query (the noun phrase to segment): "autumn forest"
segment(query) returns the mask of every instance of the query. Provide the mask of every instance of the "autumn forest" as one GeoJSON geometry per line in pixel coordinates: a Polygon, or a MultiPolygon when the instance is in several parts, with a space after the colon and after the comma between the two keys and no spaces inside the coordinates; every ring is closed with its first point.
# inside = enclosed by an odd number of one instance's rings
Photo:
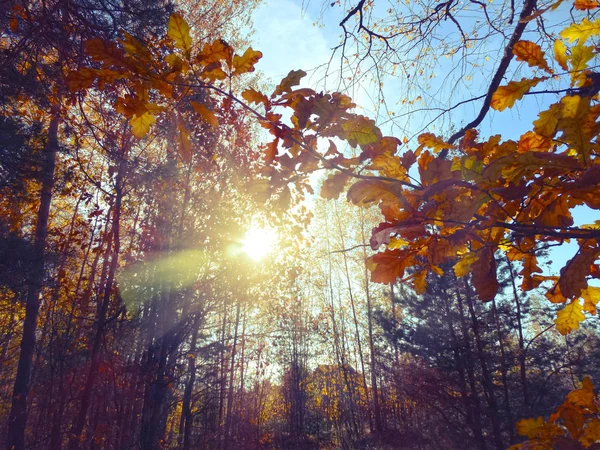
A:
{"type": "Polygon", "coordinates": [[[600,291],[600,29],[599,0],[3,0],[0,9],[0,444],[4,449],[98,450],[131,449],[273,450],[280,449],[554,450],[600,449],[600,325],[597,314],[600,291]],[[315,35],[327,40],[324,61],[313,44],[314,65],[297,66],[295,49],[276,56],[286,68],[281,77],[269,72],[267,62],[275,31],[286,27],[274,10],[288,4],[290,42],[294,49],[315,35]],[[309,22],[299,34],[291,25],[295,19],[309,22]]]}

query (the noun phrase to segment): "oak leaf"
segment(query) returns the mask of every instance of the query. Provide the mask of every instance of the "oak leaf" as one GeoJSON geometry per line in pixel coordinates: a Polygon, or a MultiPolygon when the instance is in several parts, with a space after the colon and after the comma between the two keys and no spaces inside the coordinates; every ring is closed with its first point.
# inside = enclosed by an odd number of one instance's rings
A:
{"type": "Polygon", "coordinates": [[[566,266],[560,270],[560,275],[559,285],[563,295],[567,298],[573,298],[578,297],[583,289],[587,288],[587,282],[586,278],[590,274],[591,268],[598,256],[600,249],[591,247],[593,248],[581,248],[573,258],[567,262],[566,266]]]}
{"type": "Polygon", "coordinates": [[[214,112],[207,108],[206,106],[195,101],[191,101],[190,104],[196,112],[201,116],[203,120],[213,127],[218,127],[219,122],[214,112]]]}
{"type": "Polygon", "coordinates": [[[291,70],[288,74],[279,84],[271,96],[272,98],[283,93],[292,91],[292,87],[298,85],[303,77],[306,76],[306,72],[302,70],[291,70]]]}
{"type": "Polygon", "coordinates": [[[494,256],[494,252],[492,247],[485,247],[478,252],[478,262],[472,267],[472,283],[481,301],[489,301],[493,299],[498,291],[499,287],[496,271],[496,262],[494,256]]]}
{"type": "Polygon", "coordinates": [[[568,58],[566,51],[566,47],[562,40],[556,40],[553,46],[553,50],[554,58],[559,65],[563,70],[568,70],[567,62],[568,58]]]}
{"type": "Polygon", "coordinates": [[[174,41],[176,47],[183,51],[184,55],[189,59],[192,46],[192,40],[190,34],[190,28],[189,26],[180,13],[175,13],[170,16],[168,23],[168,29],[167,36],[174,41]]]}
{"type": "Polygon", "coordinates": [[[433,149],[435,154],[444,149],[449,149],[454,148],[454,146],[444,141],[432,133],[423,133],[418,137],[418,141],[421,146],[433,149]]]}
{"type": "Polygon", "coordinates": [[[505,86],[501,86],[493,93],[491,101],[491,107],[496,110],[501,111],[507,108],[512,108],[516,100],[522,99],[523,95],[545,78],[536,78],[530,79],[524,78],[520,81],[511,81],[505,86]]]}
{"type": "Polygon", "coordinates": [[[463,255],[462,255],[460,259],[453,267],[456,277],[464,277],[470,272],[472,264],[476,262],[480,258],[476,252],[469,252],[463,255]]]}
{"type": "Polygon", "coordinates": [[[346,184],[350,177],[346,173],[338,172],[329,176],[323,183],[321,191],[321,197],[328,199],[337,199],[344,188],[346,184]]]}
{"type": "Polygon", "coordinates": [[[574,5],[577,10],[591,10],[599,7],[600,3],[596,0],[575,0],[574,5]]]}
{"type": "Polygon", "coordinates": [[[361,146],[367,145],[376,142],[380,135],[379,129],[375,125],[374,121],[364,116],[356,116],[349,120],[342,123],[341,127],[344,131],[345,135],[340,137],[345,138],[352,147],[356,147],[357,144],[361,146]]]}
{"type": "Polygon", "coordinates": [[[255,69],[255,65],[258,61],[263,56],[262,52],[258,51],[254,51],[252,48],[248,48],[242,56],[235,55],[233,58],[233,62],[234,74],[239,75],[244,73],[253,72],[255,69]]]}
{"type": "Polygon", "coordinates": [[[583,311],[587,312],[591,314],[597,314],[597,308],[596,306],[600,300],[600,287],[595,287],[589,286],[581,291],[581,296],[584,300],[583,307],[583,311]]]}
{"type": "Polygon", "coordinates": [[[544,53],[542,51],[540,46],[533,42],[529,41],[518,41],[513,47],[512,51],[518,61],[522,61],[527,62],[530,67],[538,67],[549,73],[552,73],[544,57],[544,53]]]}
{"type": "Polygon", "coordinates": [[[378,253],[369,258],[368,263],[368,267],[371,272],[371,281],[374,282],[388,284],[394,282],[399,278],[403,278],[406,268],[414,265],[414,255],[412,250],[402,249],[396,250],[386,250],[382,253],[378,253]]]}
{"type": "Polygon", "coordinates": [[[593,22],[586,18],[584,18],[580,24],[573,24],[560,32],[560,36],[564,39],[566,39],[568,43],[575,42],[573,41],[578,40],[579,44],[585,42],[589,37],[594,36],[600,34],[600,19],[598,19],[593,22]]]}
{"type": "Polygon", "coordinates": [[[557,329],[563,336],[579,328],[579,324],[585,319],[585,315],[582,312],[582,306],[577,300],[565,306],[562,310],[557,312],[557,317],[554,321],[557,329]]]}
{"type": "Polygon", "coordinates": [[[241,95],[247,102],[252,103],[262,103],[267,110],[270,105],[270,103],[266,95],[251,88],[250,88],[243,91],[241,95]]]}
{"type": "Polygon", "coordinates": [[[150,128],[156,121],[156,119],[152,113],[148,111],[139,116],[135,115],[129,120],[131,127],[132,133],[136,138],[140,139],[144,137],[148,132],[150,128]]]}

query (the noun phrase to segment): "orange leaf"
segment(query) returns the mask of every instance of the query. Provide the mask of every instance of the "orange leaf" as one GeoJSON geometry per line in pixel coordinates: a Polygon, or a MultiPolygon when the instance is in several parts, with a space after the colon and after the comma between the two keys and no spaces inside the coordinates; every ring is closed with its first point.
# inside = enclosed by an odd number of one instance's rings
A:
{"type": "Polygon", "coordinates": [[[540,46],[530,41],[518,41],[513,47],[512,51],[518,61],[522,61],[527,62],[529,66],[533,67],[535,66],[540,68],[549,73],[552,73],[544,57],[544,53],[542,51],[540,46]]]}
{"type": "Polygon", "coordinates": [[[233,62],[234,74],[239,75],[245,73],[252,72],[255,70],[254,66],[263,55],[261,51],[255,51],[251,48],[248,48],[242,56],[235,55],[233,58],[233,62]]]}
{"type": "Polygon", "coordinates": [[[600,3],[596,0],[575,0],[574,5],[577,10],[591,10],[599,7],[600,3]]]}
{"type": "Polygon", "coordinates": [[[266,95],[251,88],[249,88],[242,92],[242,96],[247,102],[252,103],[261,103],[267,108],[271,105],[266,95]]]}
{"type": "Polygon", "coordinates": [[[472,268],[472,283],[481,301],[488,301],[493,299],[498,291],[499,287],[496,271],[496,262],[494,256],[493,247],[485,247],[478,252],[479,257],[477,262],[472,268]]]}
{"type": "Polygon", "coordinates": [[[516,100],[522,99],[523,95],[545,78],[535,78],[531,79],[523,78],[520,82],[513,81],[509,82],[507,86],[500,86],[494,93],[491,102],[491,107],[496,110],[501,111],[507,108],[512,108],[516,100]]]}
{"type": "Polygon", "coordinates": [[[213,127],[218,127],[219,122],[213,111],[209,110],[206,106],[195,101],[191,101],[190,103],[193,108],[202,118],[202,119],[213,127]]]}
{"type": "Polygon", "coordinates": [[[388,284],[393,282],[397,279],[403,277],[406,267],[412,266],[414,262],[414,255],[411,250],[398,249],[396,250],[386,250],[371,257],[368,261],[368,267],[371,272],[371,281],[381,283],[388,284]]]}
{"type": "Polygon", "coordinates": [[[444,141],[432,133],[423,133],[418,137],[418,141],[421,146],[432,148],[434,151],[436,153],[444,149],[450,149],[454,147],[454,146],[444,141]]]}
{"type": "Polygon", "coordinates": [[[587,277],[591,271],[591,267],[594,263],[600,253],[600,249],[596,248],[581,248],[578,252],[560,271],[561,274],[559,282],[560,289],[566,298],[572,298],[579,297],[583,289],[587,288],[587,277]]]}
{"type": "Polygon", "coordinates": [[[538,135],[536,132],[528,131],[520,137],[518,144],[518,152],[523,153],[529,151],[548,151],[551,147],[552,143],[551,139],[544,136],[538,135]]]}

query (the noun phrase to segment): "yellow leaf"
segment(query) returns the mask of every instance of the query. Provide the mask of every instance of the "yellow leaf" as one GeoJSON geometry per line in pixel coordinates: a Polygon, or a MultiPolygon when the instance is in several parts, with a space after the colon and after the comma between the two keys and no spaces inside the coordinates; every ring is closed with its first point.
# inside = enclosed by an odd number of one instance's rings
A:
{"type": "Polygon", "coordinates": [[[269,104],[269,99],[263,94],[251,88],[249,88],[242,92],[242,96],[247,102],[252,103],[263,103],[266,108],[269,104]]]}
{"type": "Polygon", "coordinates": [[[132,129],[132,133],[136,138],[140,139],[144,137],[148,132],[150,128],[156,121],[154,115],[150,112],[144,112],[141,116],[135,115],[130,119],[130,124],[132,129]]]}
{"type": "Polygon", "coordinates": [[[567,61],[568,57],[566,53],[566,47],[562,40],[556,40],[554,43],[553,50],[554,54],[554,58],[563,70],[568,70],[567,61]]]}
{"type": "Polygon", "coordinates": [[[556,129],[562,115],[562,105],[558,103],[554,103],[548,110],[540,112],[539,117],[536,121],[533,122],[534,127],[534,131],[538,134],[549,138],[553,137],[556,132],[556,129]]]}
{"type": "Polygon", "coordinates": [[[513,47],[513,53],[516,57],[517,60],[527,62],[529,66],[536,66],[544,70],[549,73],[552,73],[545,59],[540,46],[530,41],[518,41],[513,47]]]}
{"type": "Polygon", "coordinates": [[[251,48],[248,48],[243,56],[234,55],[233,62],[234,74],[241,74],[249,72],[253,72],[255,70],[254,66],[263,55],[261,51],[255,51],[251,48]]]}
{"type": "Polygon", "coordinates": [[[577,10],[589,10],[594,9],[600,6],[600,3],[596,0],[575,0],[574,5],[577,10]]]}
{"type": "Polygon", "coordinates": [[[386,153],[384,153],[373,158],[369,169],[376,170],[380,171],[384,176],[389,178],[406,179],[406,169],[402,165],[400,157],[386,153]]]}
{"type": "Polygon", "coordinates": [[[470,272],[471,265],[479,259],[477,253],[469,252],[462,256],[460,260],[453,266],[456,277],[463,277],[470,272]]]}
{"type": "Polygon", "coordinates": [[[218,127],[219,122],[213,111],[209,110],[206,106],[195,101],[191,101],[190,103],[193,108],[202,118],[202,119],[213,127],[218,127]]]}
{"type": "Polygon", "coordinates": [[[540,433],[543,428],[545,423],[543,417],[540,416],[536,418],[531,418],[523,419],[517,422],[516,426],[518,435],[525,436],[530,439],[534,438],[540,433]]]}
{"type": "Polygon", "coordinates": [[[582,307],[578,300],[576,300],[563,308],[563,309],[557,312],[557,317],[554,321],[557,329],[563,336],[579,328],[579,324],[585,319],[585,315],[582,312],[582,307]]]}
{"type": "Polygon", "coordinates": [[[507,108],[510,108],[514,105],[515,101],[521,99],[523,95],[545,78],[535,78],[531,79],[523,78],[520,82],[513,81],[509,82],[507,86],[500,86],[493,95],[491,102],[491,107],[496,110],[501,111],[507,108]]]}
{"type": "Polygon", "coordinates": [[[357,116],[347,121],[342,123],[341,128],[346,132],[344,137],[352,147],[356,147],[357,144],[362,146],[370,144],[377,141],[380,133],[373,120],[363,116],[357,116]]]}
{"type": "Polygon", "coordinates": [[[596,287],[588,286],[587,288],[582,290],[581,295],[584,301],[583,306],[583,311],[587,312],[591,314],[596,314],[597,310],[596,306],[600,299],[600,287],[596,287]]]}
{"type": "Polygon", "coordinates": [[[432,133],[422,133],[418,138],[419,144],[425,147],[432,148],[436,153],[444,149],[450,149],[454,146],[444,141],[436,136],[432,133]]]}
{"type": "Polygon", "coordinates": [[[594,56],[594,47],[590,46],[578,45],[571,49],[571,53],[570,60],[572,68],[571,79],[572,77],[572,85],[578,84],[582,84],[586,79],[585,74],[581,73],[588,67],[588,63],[594,56]],[[578,79],[581,82],[577,83],[578,79]]]}
{"type": "Polygon", "coordinates": [[[587,40],[590,36],[594,36],[600,33],[600,19],[592,22],[586,18],[579,24],[573,24],[560,32],[560,36],[564,39],[566,39],[568,43],[575,42],[573,41],[578,40],[580,44],[587,40]]]}
{"type": "Polygon", "coordinates": [[[168,24],[168,37],[174,41],[177,48],[183,51],[185,56],[189,58],[192,46],[192,40],[190,34],[190,28],[180,13],[175,13],[170,16],[168,24]]]}

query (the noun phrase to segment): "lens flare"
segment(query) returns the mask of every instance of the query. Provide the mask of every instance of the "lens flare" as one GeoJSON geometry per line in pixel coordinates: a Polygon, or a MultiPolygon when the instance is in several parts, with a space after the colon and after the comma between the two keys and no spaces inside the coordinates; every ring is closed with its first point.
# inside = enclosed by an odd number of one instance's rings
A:
{"type": "Polygon", "coordinates": [[[274,229],[264,228],[250,228],[242,241],[242,251],[248,255],[252,259],[256,261],[260,260],[272,251],[277,240],[277,233],[274,229]]]}

